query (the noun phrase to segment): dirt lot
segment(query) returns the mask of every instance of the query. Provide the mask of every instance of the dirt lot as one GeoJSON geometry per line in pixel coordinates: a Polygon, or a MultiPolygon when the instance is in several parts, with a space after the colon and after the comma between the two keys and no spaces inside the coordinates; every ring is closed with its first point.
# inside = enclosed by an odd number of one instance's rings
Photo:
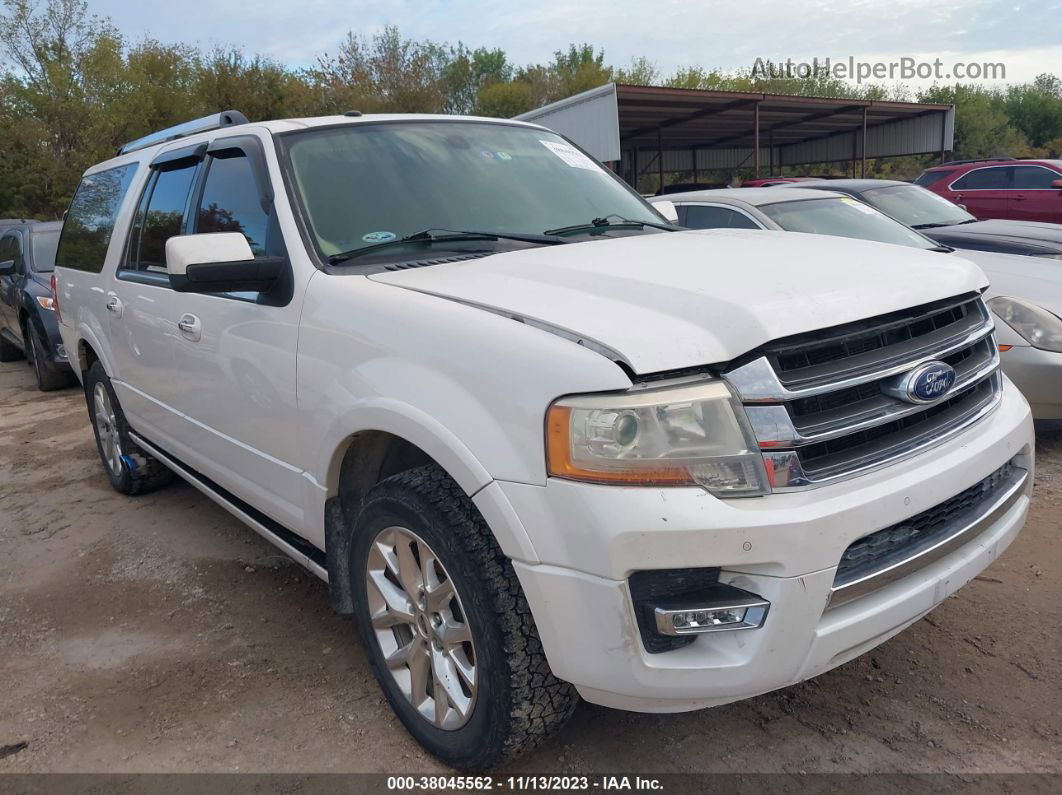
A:
{"type": "MultiPolygon", "coordinates": [[[[330,614],[325,586],[183,482],[144,498],[125,498],[111,491],[98,462],[81,392],[76,389],[43,395],[32,388],[29,368],[19,362],[0,366],[0,747],[0,772],[63,771],[245,771],[427,772],[444,770],[419,750],[383,703],[349,621],[330,614]]],[[[740,704],[677,716],[645,716],[583,705],[560,737],[510,769],[541,772],[846,772],[1021,771],[1062,772],[1062,433],[1041,434],[1034,510],[1027,528],[1000,561],[924,620],[870,654],[815,680],[740,704]]]]}

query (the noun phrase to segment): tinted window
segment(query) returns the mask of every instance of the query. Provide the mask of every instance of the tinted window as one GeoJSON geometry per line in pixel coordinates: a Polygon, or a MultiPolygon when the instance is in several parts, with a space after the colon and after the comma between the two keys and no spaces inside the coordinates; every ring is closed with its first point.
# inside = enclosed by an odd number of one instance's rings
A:
{"type": "Polygon", "coordinates": [[[951,186],[951,190],[969,190],[1004,189],[1008,188],[1008,167],[992,167],[973,170],[961,177],[951,186]]]}
{"type": "Polygon", "coordinates": [[[43,232],[34,232],[31,236],[31,244],[33,259],[33,268],[38,272],[47,272],[53,270],[55,261],[56,252],[61,232],[57,229],[43,232]]]}
{"type": "Polygon", "coordinates": [[[934,248],[935,244],[927,238],[871,207],[850,198],[826,198],[819,200],[799,200],[763,206],[759,209],[786,231],[831,235],[929,249],[934,248]]]}
{"type": "Polygon", "coordinates": [[[952,175],[954,171],[926,171],[914,180],[914,184],[925,187],[936,183],[943,179],[952,175]]]}
{"type": "Polygon", "coordinates": [[[130,266],[142,270],[166,272],[165,248],[167,239],[182,234],[185,210],[196,169],[195,163],[180,168],[158,171],[153,174],[139,208],[131,237],[130,266]]]}
{"type": "Polygon", "coordinates": [[[253,253],[258,256],[274,253],[276,246],[274,240],[277,236],[271,227],[269,215],[262,208],[258,190],[248,158],[242,152],[234,156],[213,158],[210,164],[198,213],[196,233],[221,232],[240,232],[246,237],[253,253]]]}
{"type": "Polygon", "coordinates": [[[83,178],[74,195],[67,213],[55,261],[58,266],[99,273],[102,269],[119,208],[138,165],[134,163],[103,171],[83,178]]]}
{"type": "Polygon", "coordinates": [[[1062,175],[1049,169],[1038,166],[1014,166],[1013,170],[1012,185],[1013,189],[1051,189],[1051,182],[1057,180],[1062,180],[1062,175]]]}
{"type": "Polygon", "coordinates": [[[737,211],[723,207],[688,205],[685,209],[686,214],[684,226],[694,229],[725,228],[759,229],[760,227],[745,215],[737,211]]]}

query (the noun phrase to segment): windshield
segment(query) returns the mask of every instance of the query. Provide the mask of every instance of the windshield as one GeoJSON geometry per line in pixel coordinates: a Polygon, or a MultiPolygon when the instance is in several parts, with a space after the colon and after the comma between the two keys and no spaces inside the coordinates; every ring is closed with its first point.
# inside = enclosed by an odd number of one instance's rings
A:
{"type": "Polygon", "coordinates": [[[34,270],[38,272],[49,272],[53,270],[60,233],[59,229],[50,231],[31,233],[31,241],[34,270]]]}
{"type": "Polygon", "coordinates": [[[324,257],[349,252],[430,229],[532,234],[606,218],[661,224],[660,217],[601,166],[555,134],[538,129],[490,123],[462,122],[408,122],[352,125],[293,134],[281,138],[291,166],[295,190],[316,243],[324,257]]]}
{"type": "Polygon", "coordinates": [[[929,190],[913,185],[898,185],[869,190],[864,193],[865,200],[902,223],[915,227],[930,225],[952,225],[976,220],[973,216],[955,204],[929,190]]]}
{"type": "Polygon", "coordinates": [[[926,249],[937,248],[935,243],[875,209],[852,198],[844,197],[793,201],[761,206],[760,210],[787,231],[821,234],[876,241],[926,249]]]}

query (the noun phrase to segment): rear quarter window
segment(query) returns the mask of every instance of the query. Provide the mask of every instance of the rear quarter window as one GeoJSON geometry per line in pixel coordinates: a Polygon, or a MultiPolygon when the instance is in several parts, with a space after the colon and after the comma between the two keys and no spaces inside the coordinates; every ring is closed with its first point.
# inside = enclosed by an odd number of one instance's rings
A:
{"type": "Polygon", "coordinates": [[[136,162],[92,174],[83,178],[76,191],[67,212],[56,255],[56,266],[97,273],[102,270],[119,209],[126,194],[137,167],[136,162]]]}

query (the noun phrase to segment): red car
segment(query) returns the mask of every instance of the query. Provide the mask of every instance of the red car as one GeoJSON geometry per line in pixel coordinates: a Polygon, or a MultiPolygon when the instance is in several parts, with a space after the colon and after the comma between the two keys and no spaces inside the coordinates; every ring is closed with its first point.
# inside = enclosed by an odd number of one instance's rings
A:
{"type": "Polygon", "coordinates": [[[1017,160],[1009,158],[972,161],[956,161],[927,169],[915,180],[915,184],[922,186],[963,207],[979,219],[1001,219],[1058,223],[1062,223],[1062,160],[1017,160]]]}

